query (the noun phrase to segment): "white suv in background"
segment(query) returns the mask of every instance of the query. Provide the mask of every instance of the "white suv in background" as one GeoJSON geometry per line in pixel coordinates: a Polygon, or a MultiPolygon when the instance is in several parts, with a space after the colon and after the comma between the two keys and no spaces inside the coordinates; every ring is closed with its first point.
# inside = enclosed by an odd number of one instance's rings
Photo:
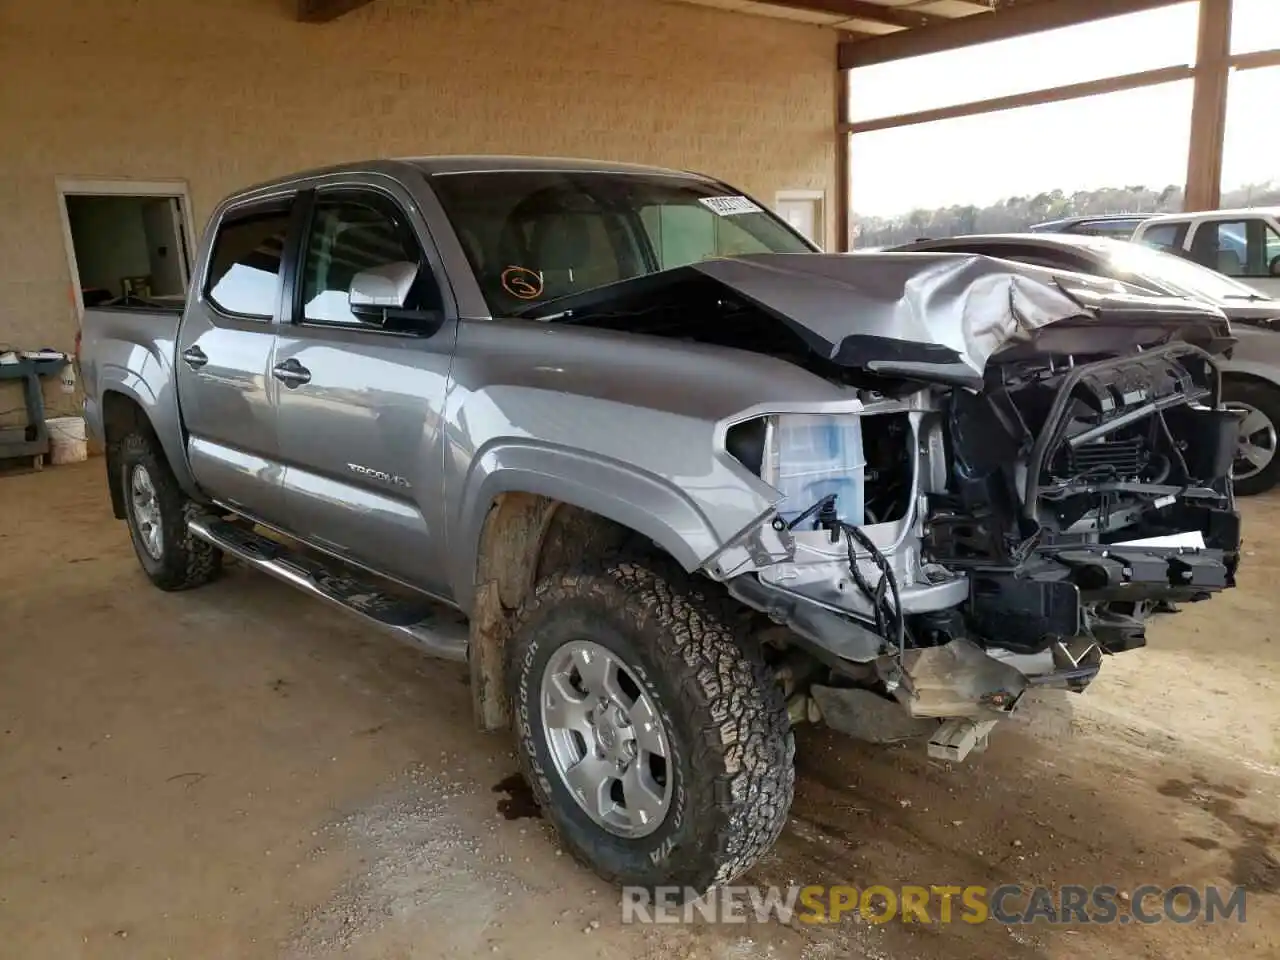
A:
{"type": "Polygon", "coordinates": [[[1214,211],[1156,216],[1139,223],[1131,240],[1183,256],[1226,275],[1244,280],[1254,287],[1275,297],[1280,297],[1280,207],[1214,211]]]}

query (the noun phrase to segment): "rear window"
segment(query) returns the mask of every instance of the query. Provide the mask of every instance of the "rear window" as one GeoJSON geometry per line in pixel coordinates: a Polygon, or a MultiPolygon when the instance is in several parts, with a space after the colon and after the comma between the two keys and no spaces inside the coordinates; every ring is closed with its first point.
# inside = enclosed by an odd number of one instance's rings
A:
{"type": "Polygon", "coordinates": [[[206,298],[219,310],[225,313],[246,318],[269,320],[274,316],[278,302],[281,266],[290,217],[288,208],[278,208],[234,214],[224,219],[215,237],[205,289],[206,298]]]}
{"type": "Polygon", "coordinates": [[[492,313],[503,316],[595,287],[715,257],[757,253],[813,252],[811,247],[774,214],[716,184],[686,177],[649,174],[547,171],[511,171],[435,175],[430,182],[462,244],[492,313]]]}
{"type": "Polygon", "coordinates": [[[1115,238],[1120,239],[1130,239],[1141,221],[1136,220],[1106,220],[1086,221],[1071,226],[1067,232],[1083,235],[1115,238]]]}

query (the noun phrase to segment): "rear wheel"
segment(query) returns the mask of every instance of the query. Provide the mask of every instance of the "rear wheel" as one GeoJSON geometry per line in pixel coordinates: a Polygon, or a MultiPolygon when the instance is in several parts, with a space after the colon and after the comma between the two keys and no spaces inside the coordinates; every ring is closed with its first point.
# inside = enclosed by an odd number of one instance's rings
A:
{"type": "Polygon", "coordinates": [[[732,634],[732,606],[709,597],[680,570],[646,560],[613,560],[583,571],[558,573],[542,581],[522,611],[512,645],[509,678],[522,768],[542,809],[574,855],[612,883],[648,887],[671,885],[700,892],[738,877],[772,846],[786,821],[794,786],[794,743],[782,696],[760,657],[732,634]]]}
{"type": "Polygon", "coordinates": [[[202,509],[183,492],[153,438],[144,433],[131,433],[121,441],[118,461],[125,498],[126,517],[134,547],[141,566],[155,585],[169,591],[195,588],[215,579],[221,573],[222,553],[211,545],[192,536],[187,527],[188,516],[202,509]]]}
{"type": "Polygon", "coordinates": [[[1272,489],[1280,480],[1280,389],[1254,381],[1228,379],[1224,386],[1225,405],[1244,414],[1239,429],[1237,452],[1232,471],[1234,489],[1241,495],[1254,495],[1272,489]]]}

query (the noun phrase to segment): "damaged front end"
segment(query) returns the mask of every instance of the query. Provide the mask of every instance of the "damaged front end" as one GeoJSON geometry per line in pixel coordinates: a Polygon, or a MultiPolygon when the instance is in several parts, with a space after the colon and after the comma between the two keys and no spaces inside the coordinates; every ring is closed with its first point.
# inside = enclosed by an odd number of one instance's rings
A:
{"type": "MultiPolygon", "coordinates": [[[[955,758],[980,741],[991,722],[1011,712],[1032,686],[1083,690],[1100,669],[1102,657],[1144,645],[1148,618],[1234,585],[1241,531],[1229,484],[1235,425],[1220,403],[1218,371],[1210,354],[1195,346],[1177,341],[1121,358],[1030,357],[991,363],[982,390],[922,390],[904,399],[869,401],[855,419],[866,453],[857,469],[839,478],[821,476],[820,458],[793,460],[787,477],[787,447],[768,439],[761,476],[785,490],[807,472],[823,506],[805,517],[790,508],[794,495],[783,501],[771,527],[793,537],[793,556],[747,572],[723,569],[731,593],[800,634],[831,672],[812,692],[828,718],[849,707],[836,702],[856,698],[865,714],[868,687],[904,706],[909,717],[948,722],[932,738],[937,753],[955,758]],[[840,499],[849,498],[852,510],[840,513],[840,499]]],[[[765,434],[786,432],[786,416],[768,419],[765,434]]]]}
{"type": "MultiPolygon", "coordinates": [[[[1234,585],[1241,530],[1229,482],[1236,416],[1222,408],[1220,376],[1211,351],[1221,348],[1223,328],[1197,306],[1084,295],[1075,304],[1081,318],[1008,339],[989,353],[979,384],[925,385],[895,398],[865,394],[861,410],[838,429],[782,415],[765,418],[760,475],[785,495],[770,528],[793,537],[793,555],[748,572],[723,569],[730,592],[800,635],[825,668],[808,691],[829,723],[863,736],[891,740],[928,732],[933,754],[955,760],[982,746],[993,723],[1013,711],[1033,686],[1082,691],[1099,671],[1103,656],[1142,647],[1149,618],[1234,585]],[[1119,355],[1098,350],[1109,342],[1131,346],[1119,355]]],[[[1012,310],[1007,323],[986,325],[1017,332],[1028,329],[1012,310]]],[[[951,364],[942,380],[956,380],[951,364]]]]}
{"type": "Polygon", "coordinates": [[[878,741],[928,734],[933,753],[956,760],[985,743],[986,732],[1035,686],[1084,690],[1105,656],[1143,646],[1149,618],[1234,585],[1241,533],[1229,479],[1236,432],[1233,414],[1223,409],[1216,356],[1233,341],[1222,313],[1194,302],[1137,295],[1113,283],[970,255],[759,256],[701,263],[556,305],[555,319],[692,339],[782,356],[848,388],[849,400],[818,412],[777,405],[756,409],[723,424],[723,451],[779,492],[775,508],[708,560],[703,568],[741,601],[787,629],[776,645],[802,649],[804,658],[781,669],[787,689],[834,727],[878,741]]]}

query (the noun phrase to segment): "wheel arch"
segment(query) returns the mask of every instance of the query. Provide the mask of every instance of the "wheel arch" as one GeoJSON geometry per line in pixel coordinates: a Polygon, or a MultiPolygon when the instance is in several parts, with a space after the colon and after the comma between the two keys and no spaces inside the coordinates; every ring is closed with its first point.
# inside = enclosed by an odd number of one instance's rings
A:
{"type": "Polygon", "coordinates": [[[508,726],[511,714],[505,687],[507,649],[516,613],[539,581],[550,572],[634,546],[665,554],[665,550],[642,533],[614,519],[578,505],[528,491],[510,490],[497,494],[489,503],[478,535],[470,612],[469,658],[474,713],[480,729],[491,730],[508,726]]]}
{"type": "Polygon", "coordinates": [[[132,391],[112,388],[103,392],[101,406],[108,484],[113,514],[116,519],[126,519],[123,482],[119,468],[120,444],[125,437],[134,432],[142,432],[154,439],[158,439],[155,430],[143,405],[132,391]]]}
{"type": "Polygon", "coordinates": [[[202,499],[191,475],[185,455],[182,427],[175,417],[167,430],[164,408],[146,389],[146,384],[117,381],[106,387],[101,394],[101,421],[113,515],[118,519],[125,519],[123,492],[118,470],[120,441],[131,432],[142,431],[152,439],[184,492],[194,499],[202,499]]]}

